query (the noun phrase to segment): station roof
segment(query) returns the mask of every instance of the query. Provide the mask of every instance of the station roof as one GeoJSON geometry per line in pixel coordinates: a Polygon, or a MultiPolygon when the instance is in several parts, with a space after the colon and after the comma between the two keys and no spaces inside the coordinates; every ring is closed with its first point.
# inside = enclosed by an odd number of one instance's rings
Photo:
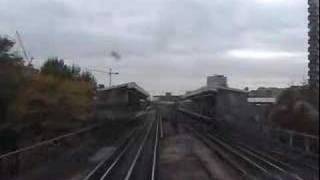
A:
{"type": "Polygon", "coordinates": [[[211,88],[206,86],[201,88],[200,88],[196,90],[186,94],[182,96],[182,100],[183,99],[193,98],[191,97],[206,95],[216,93],[219,91],[223,90],[230,91],[238,93],[247,93],[249,92],[239,89],[232,88],[226,87],[221,87],[211,88]]]}
{"type": "Polygon", "coordinates": [[[110,90],[123,88],[132,89],[139,92],[147,97],[151,96],[150,95],[148,92],[139,86],[134,82],[128,82],[130,83],[126,83],[113,86],[106,88],[97,89],[98,92],[104,91],[108,91],[110,90]]]}
{"type": "Polygon", "coordinates": [[[255,103],[259,104],[257,103],[268,104],[272,104],[276,103],[276,98],[271,97],[267,98],[263,97],[250,97],[249,99],[248,97],[248,102],[251,103],[255,103]]]}
{"type": "Polygon", "coordinates": [[[217,89],[205,87],[201,87],[203,88],[200,88],[196,90],[186,94],[182,96],[182,99],[186,99],[194,97],[200,95],[205,94],[216,93],[217,91],[217,89]]]}
{"type": "Polygon", "coordinates": [[[234,92],[243,93],[248,93],[250,92],[240,89],[233,88],[227,87],[220,87],[216,89],[221,90],[225,90],[234,92]]]}

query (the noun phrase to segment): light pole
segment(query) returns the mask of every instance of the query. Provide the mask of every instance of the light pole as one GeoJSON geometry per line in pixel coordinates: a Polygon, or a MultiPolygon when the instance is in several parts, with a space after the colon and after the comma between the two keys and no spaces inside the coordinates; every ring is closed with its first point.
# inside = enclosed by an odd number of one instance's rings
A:
{"type": "Polygon", "coordinates": [[[117,75],[120,73],[116,72],[112,72],[112,68],[109,68],[109,73],[108,71],[109,77],[109,87],[111,87],[112,83],[112,75],[117,75]]]}

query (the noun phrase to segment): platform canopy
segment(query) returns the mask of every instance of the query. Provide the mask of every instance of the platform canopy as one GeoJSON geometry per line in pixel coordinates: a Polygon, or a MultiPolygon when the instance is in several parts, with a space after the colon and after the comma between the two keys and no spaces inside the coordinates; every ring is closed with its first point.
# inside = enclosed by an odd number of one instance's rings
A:
{"type": "Polygon", "coordinates": [[[276,98],[271,97],[267,98],[261,97],[249,97],[248,100],[249,103],[256,104],[275,104],[276,102],[276,98]]]}
{"type": "Polygon", "coordinates": [[[202,97],[213,96],[220,91],[231,91],[235,93],[249,93],[246,91],[234,88],[224,87],[218,87],[214,88],[205,86],[205,87],[200,88],[196,90],[190,92],[182,96],[182,99],[191,99],[199,97],[202,97]]]}
{"type": "Polygon", "coordinates": [[[139,86],[134,82],[128,82],[130,83],[126,83],[113,86],[107,88],[103,88],[96,90],[99,92],[108,91],[118,89],[127,89],[136,91],[140,94],[146,97],[148,97],[151,95],[148,92],[139,86]]]}
{"type": "Polygon", "coordinates": [[[182,96],[182,99],[190,99],[201,96],[208,96],[213,95],[217,93],[217,89],[210,88],[206,87],[202,87],[202,88],[196,90],[188,93],[182,96]]]}

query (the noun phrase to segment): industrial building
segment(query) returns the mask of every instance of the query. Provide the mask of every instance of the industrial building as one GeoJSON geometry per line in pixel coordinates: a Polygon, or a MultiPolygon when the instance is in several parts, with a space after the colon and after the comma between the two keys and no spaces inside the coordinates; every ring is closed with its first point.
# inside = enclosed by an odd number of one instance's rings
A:
{"type": "Polygon", "coordinates": [[[309,22],[309,47],[308,52],[309,50],[309,57],[308,55],[309,61],[309,85],[313,88],[319,88],[319,0],[308,0],[309,8],[308,7],[309,14],[308,18],[309,22]]]}

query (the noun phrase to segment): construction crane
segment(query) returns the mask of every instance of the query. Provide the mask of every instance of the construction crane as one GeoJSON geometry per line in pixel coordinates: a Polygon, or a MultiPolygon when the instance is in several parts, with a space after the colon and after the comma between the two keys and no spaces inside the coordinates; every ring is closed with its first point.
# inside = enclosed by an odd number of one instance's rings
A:
{"type": "Polygon", "coordinates": [[[112,75],[119,75],[119,72],[113,72],[111,67],[110,69],[109,67],[109,71],[105,71],[96,69],[86,69],[88,70],[96,72],[105,73],[109,75],[109,87],[113,86],[112,85],[112,75]]]}
{"type": "Polygon", "coordinates": [[[24,57],[27,62],[28,67],[29,66],[32,66],[32,62],[34,58],[33,57],[29,58],[28,53],[27,53],[25,48],[21,37],[19,32],[17,31],[16,30],[16,34],[18,42],[22,50],[24,57]]]}
{"type": "Polygon", "coordinates": [[[120,73],[118,72],[113,72],[111,67],[110,69],[109,67],[109,73],[108,71],[109,77],[109,87],[113,86],[112,85],[112,75],[117,75],[120,73]]]}

